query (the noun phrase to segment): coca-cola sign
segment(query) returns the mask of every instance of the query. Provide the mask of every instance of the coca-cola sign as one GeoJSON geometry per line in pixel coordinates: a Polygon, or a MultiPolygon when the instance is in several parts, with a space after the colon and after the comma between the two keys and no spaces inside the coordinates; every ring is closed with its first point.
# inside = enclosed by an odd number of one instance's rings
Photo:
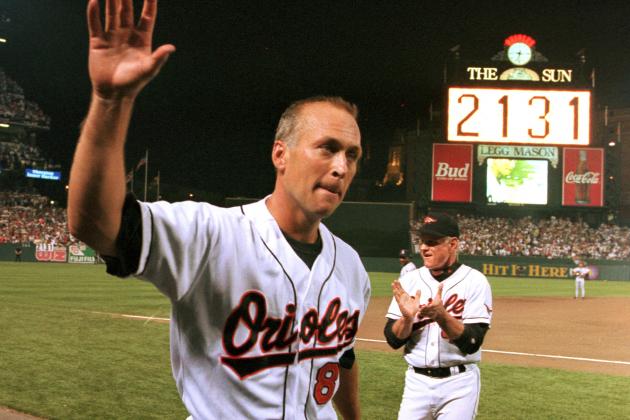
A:
{"type": "Polygon", "coordinates": [[[472,145],[434,144],[433,149],[432,193],[431,201],[456,202],[472,202],[472,145]]]}
{"type": "Polygon", "coordinates": [[[600,148],[572,148],[568,147],[563,149],[563,164],[562,205],[570,206],[603,207],[603,195],[604,151],[600,148]]]}
{"type": "Polygon", "coordinates": [[[600,180],[600,172],[593,172],[589,171],[582,174],[577,174],[573,171],[569,171],[565,177],[565,183],[572,184],[598,184],[600,180]]]}

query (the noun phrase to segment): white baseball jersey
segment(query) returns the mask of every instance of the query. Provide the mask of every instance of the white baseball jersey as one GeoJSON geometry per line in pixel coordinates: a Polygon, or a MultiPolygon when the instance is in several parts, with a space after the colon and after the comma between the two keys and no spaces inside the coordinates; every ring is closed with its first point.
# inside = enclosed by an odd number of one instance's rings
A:
{"type": "Polygon", "coordinates": [[[265,200],[244,206],[224,209],[205,203],[141,203],[143,243],[137,275],[151,282],[172,301],[170,340],[172,369],[181,398],[194,419],[256,418],[302,418],[333,419],[337,417],[330,401],[339,384],[339,357],[353,346],[358,326],[366,311],[370,293],[368,276],[356,252],[321,224],[319,230],[323,245],[322,250],[310,270],[289,245],[265,204],[265,200]]]}
{"type": "Polygon", "coordinates": [[[584,281],[586,276],[590,273],[590,272],[589,268],[585,267],[577,267],[573,269],[573,274],[576,278],[576,280],[580,281],[584,281]]]}
{"type": "MultiPolygon", "coordinates": [[[[492,307],[492,298],[490,286],[485,276],[477,270],[462,264],[459,268],[446,279],[442,281],[443,285],[442,298],[444,306],[448,312],[456,318],[461,319],[463,323],[491,323],[492,307]]],[[[417,367],[447,367],[480,361],[481,355],[481,349],[473,354],[465,354],[455,345],[450,342],[437,323],[428,318],[418,319],[414,320],[414,329],[409,339],[405,345],[405,359],[409,365],[417,367]]],[[[439,283],[425,266],[400,278],[400,282],[403,288],[409,295],[414,296],[417,290],[421,291],[420,304],[427,304],[429,298],[436,296],[439,283]]],[[[394,297],[387,312],[387,318],[398,319],[403,316],[394,297]]]]}
{"type": "Polygon", "coordinates": [[[400,273],[400,277],[401,277],[417,268],[413,262],[409,261],[407,264],[402,267],[400,273]]]}

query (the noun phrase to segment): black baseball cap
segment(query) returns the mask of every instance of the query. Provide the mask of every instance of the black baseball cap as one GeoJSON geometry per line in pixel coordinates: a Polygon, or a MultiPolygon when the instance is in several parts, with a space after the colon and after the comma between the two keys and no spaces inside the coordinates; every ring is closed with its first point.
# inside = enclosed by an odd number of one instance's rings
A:
{"type": "Polygon", "coordinates": [[[422,224],[419,231],[421,235],[429,235],[437,237],[459,237],[460,233],[457,221],[446,213],[432,212],[425,216],[422,220],[422,224]]]}
{"type": "Polygon", "coordinates": [[[408,250],[406,249],[401,249],[399,252],[399,258],[404,258],[408,259],[410,258],[410,254],[408,250]]]}

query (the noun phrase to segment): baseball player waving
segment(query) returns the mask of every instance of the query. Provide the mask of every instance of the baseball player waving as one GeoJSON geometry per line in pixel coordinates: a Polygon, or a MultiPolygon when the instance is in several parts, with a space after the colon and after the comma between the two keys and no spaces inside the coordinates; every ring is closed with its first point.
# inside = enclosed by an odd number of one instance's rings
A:
{"type": "Polygon", "coordinates": [[[399,419],[473,419],[476,415],[480,389],[480,373],[476,364],[480,361],[482,344],[491,321],[492,309],[492,297],[489,283],[482,273],[457,261],[459,229],[457,222],[445,213],[430,213],[423,221],[420,231],[421,246],[420,250],[424,266],[403,276],[392,284],[393,298],[386,316],[387,320],[384,332],[387,341],[392,348],[405,347],[405,360],[409,364],[405,376],[405,386],[398,416],[399,419]]]}
{"type": "Polygon", "coordinates": [[[172,303],[170,342],[172,369],[179,393],[192,419],[335,419],[334,403],[344,418],[359,419],[358,370],[353,351],[355,335],[367,308],[370,292],[369,279],[357,253],[320,223],[340,205],[355,174],[362,152],[356,107],[339,97],[316,97],[292,103],[280,117],[270,156],[277,176],[273,193],[258,202],[228,210],[205,203],[144,203],[125,193],[124,147],[135,99],[144,86],[157,74],[175,48],[171,44],[152,49],[152,35],[157,9],[157,0],[145,0],[141,18],[135,24],[132,0],[105,0],[105,25],[101,21],[98,0],[89,0],[87,13],[90,38],[89,71],[93,89],[90,107],[77,146],[70,176],[68,215],[70,232],[97,250],[107,262],[107,272],[120,276],[135,275],[154,284],[172,303]]]}

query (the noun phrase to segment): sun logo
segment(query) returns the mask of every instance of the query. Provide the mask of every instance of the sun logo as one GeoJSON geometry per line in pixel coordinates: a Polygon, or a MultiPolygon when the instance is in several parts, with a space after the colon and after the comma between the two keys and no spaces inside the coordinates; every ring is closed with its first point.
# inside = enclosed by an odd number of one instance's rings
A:
{"type": "Polygon", "coordinates": [[[437,219],[433,218],[429,216],[425,216],[423,220],[423,224],[429,224],[437,222],[437,219]]]}

